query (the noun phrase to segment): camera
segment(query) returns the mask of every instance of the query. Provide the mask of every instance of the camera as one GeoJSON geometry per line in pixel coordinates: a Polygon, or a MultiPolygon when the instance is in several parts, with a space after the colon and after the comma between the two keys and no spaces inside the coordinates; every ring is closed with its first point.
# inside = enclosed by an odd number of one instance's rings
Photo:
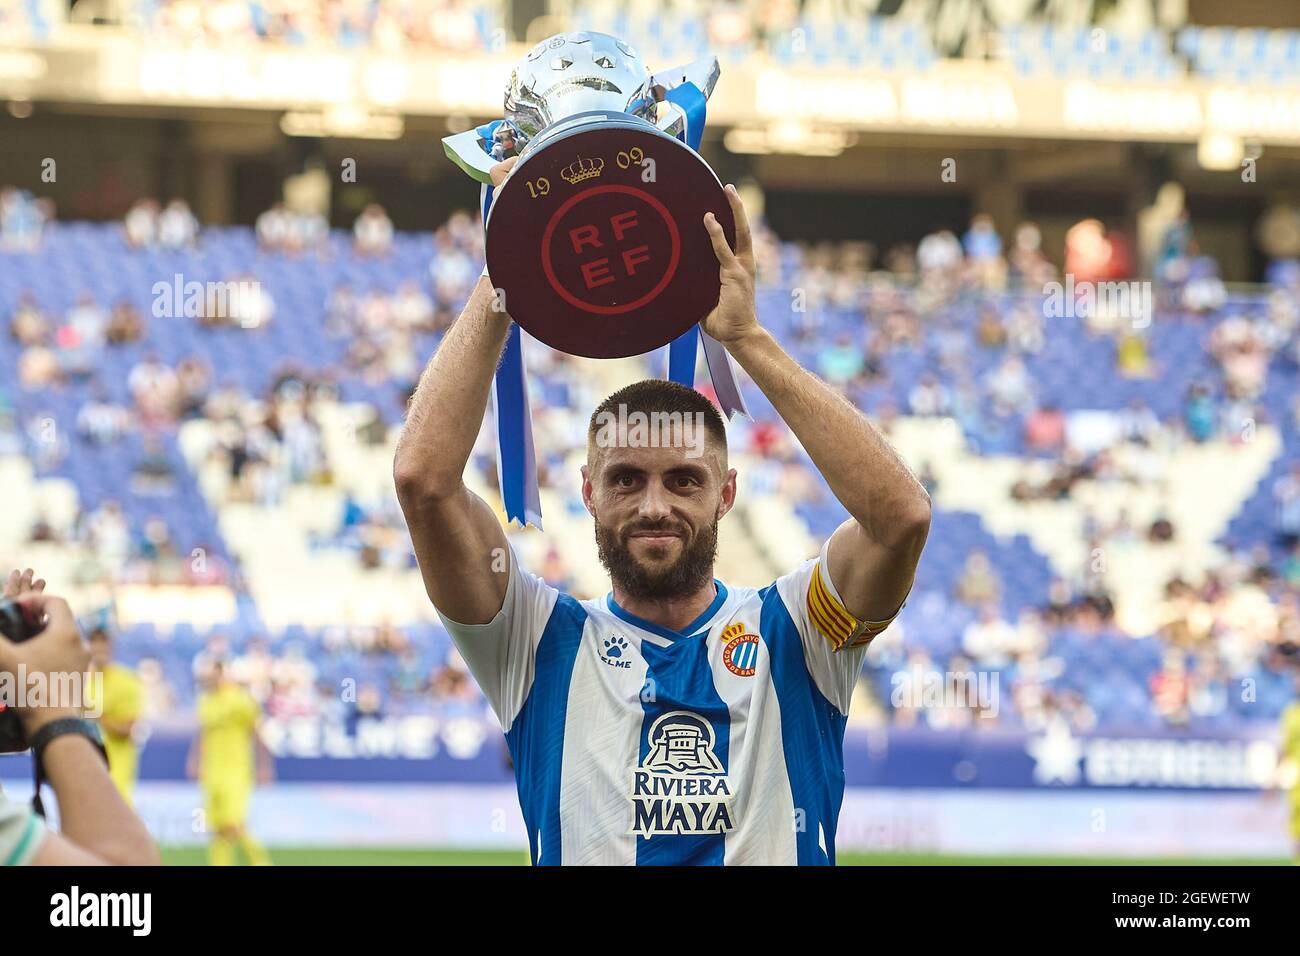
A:
{"type": "MultiPolygon", "coordinates": [[[[21,642],[38,635],[44,626],[38,615],[29,611],[16,602],[7,599],[0,601],[0,634],[12,642],[21,642]]],[[[0,701],[0,754],[21,752],[29,748],[17,713],[0,701]]]]}

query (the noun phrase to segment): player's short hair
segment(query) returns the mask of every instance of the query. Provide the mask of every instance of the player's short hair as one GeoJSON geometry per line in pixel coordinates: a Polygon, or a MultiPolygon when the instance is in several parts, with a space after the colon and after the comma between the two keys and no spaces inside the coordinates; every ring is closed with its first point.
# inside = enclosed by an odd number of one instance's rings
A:
{"type": "Polygon", "coordinates": [[[590,457],[603,422],[615,417],[640,413],[649,416],[658,413],[679,416],[683,420],[702,423],[706,439],[717,443],[723,453],[724,468],[727,443],[725,422],[717,406],[700,392],[678,383],[660,379],[646,379],[621,388],[602,401],[593,412],[588,427],[588,452],[590,457]]]}

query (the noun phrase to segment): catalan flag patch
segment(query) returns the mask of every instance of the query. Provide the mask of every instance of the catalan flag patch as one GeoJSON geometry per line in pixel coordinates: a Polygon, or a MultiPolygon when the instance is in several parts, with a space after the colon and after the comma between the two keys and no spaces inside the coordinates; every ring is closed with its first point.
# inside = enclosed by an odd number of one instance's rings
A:
{"type": "Polygon", "coordinates": [[[887,628],[894,618],[876,622],[862,622],[853,617],[833,595],[827,587],[821,572],[821,561],[815,565],[807,596],[807,603],[810,619],[821,634],[832,644],[833,650],[838,652],[846,646],[859,647],[867,645],[878,634],[887,628]]]}

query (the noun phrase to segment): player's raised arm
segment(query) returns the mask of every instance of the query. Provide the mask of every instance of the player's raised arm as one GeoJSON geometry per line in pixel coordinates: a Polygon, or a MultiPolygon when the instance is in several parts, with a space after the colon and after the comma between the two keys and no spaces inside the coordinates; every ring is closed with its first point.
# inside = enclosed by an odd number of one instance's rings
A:
{"type": "MultiPolygon", "coordinates": [[[[504,348],[511,320],[505,312],[492,308],[496,300],[490,281],[481,277],[462,313],[450,328],[426,368],[411,401],[395,455],[394,472],[396,487],[429,598],[446,617],[467,624],[489,623],[502,607],[508,580],[500,571],[500,557],[508,545],[502,528],[491,508],[464,485],[462,475],[481,427],[494,373],[504,348]]],[[[500,186],[514,162],[512,158],[493,169],[494,182],[500,186]]]]}
{"type": "Polygon", "coordinates": [[[719,304],[704,322],[704,329],[725,345],[797,436],[835,495],[852,517],[833,534],[828,553],[828,571],[846,610],[860,621],[877,622],[892,617],[906,597],[929,530],[931,509],[928,493],[872,423],[848,401],[792,359],[757,321],[754,291],[756,269],[749,227],[742,203],[733,186],[726,190],[736,223],[737,247],[733,253],[720,226],[710,213],[705,220],[719,262],[722,286],[719,304]]]}

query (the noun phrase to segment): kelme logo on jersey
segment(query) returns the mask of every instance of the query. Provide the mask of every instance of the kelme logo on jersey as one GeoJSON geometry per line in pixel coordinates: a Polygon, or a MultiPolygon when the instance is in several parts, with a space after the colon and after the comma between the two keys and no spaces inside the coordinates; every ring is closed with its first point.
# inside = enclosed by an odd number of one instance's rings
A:
{"type": "Polygon", "coordinates": [[[648,751],[640,766],[633,770],[630,798],[633,806],[632,833],[639,835],[726,833],[735,827],[731,807],[732,791],[725,771],[714,750],[716,743],[712,723],[689,711],[674,711],[659,716],[651,725],[647,734],[648,751]]]}
{"type": "Polygon", "coordinates": [[[629,645],[626,639],[618,634],[614,634],[609,638],[604,640],[601,650],[601,659],[605,664],[618,668],[629,668],[632,662],[626,658],[629,652],[629,645]]]}
{"type": "Polygon", "coordinates": [[[751,677],[755,675],[759,649],[760,635],[745,632],[745,626],[739,622],[724,628],[721,638],[725,644],[722,657],[724,665],[731,673],[744,677],[751,677]]]}

